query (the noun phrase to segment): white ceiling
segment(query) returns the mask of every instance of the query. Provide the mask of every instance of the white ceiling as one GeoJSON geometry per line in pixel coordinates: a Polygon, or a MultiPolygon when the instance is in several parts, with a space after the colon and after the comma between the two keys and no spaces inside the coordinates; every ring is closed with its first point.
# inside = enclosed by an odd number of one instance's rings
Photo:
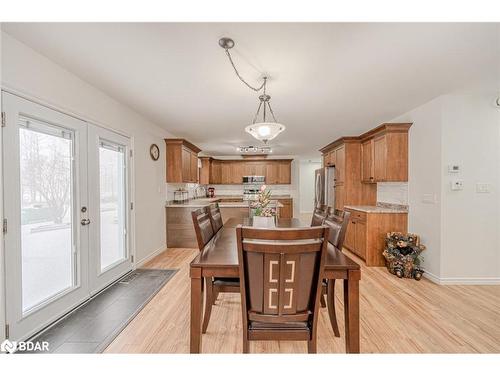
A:
{"type": "Polygon", "coordinates": [[[287,130],[271,143],[276,154],[315,156],[318,148],[341,136],[358,134],[424,103],[439,95],[480,85],[499,87],[500,48],[498,24],[471,24],[257,23],[3,23],[3,30],[145,116],[177,136],[186,138],[200,147],[208,154],[219,155],[235,154],[237,145],[258,145],[243,129],[252,119],[258,104],[257,94],[249,90],[236,77],[217,41],[222,36],[230,36],[236,41],[233,56],[243,76],[256,85],[263,71],[272,76],[267,88],[278,120],[287,126],[287,130]]]}

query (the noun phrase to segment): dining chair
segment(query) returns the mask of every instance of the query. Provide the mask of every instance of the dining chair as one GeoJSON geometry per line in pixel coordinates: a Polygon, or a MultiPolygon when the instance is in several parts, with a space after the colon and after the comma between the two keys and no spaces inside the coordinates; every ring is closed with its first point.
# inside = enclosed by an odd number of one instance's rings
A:
{"type": "Polygon", "coordinates": [[[329,231],[328,227],[322,226],[287,229],[280,228],[274,229],[246,227],[239,225],[236,229],[241,290],[243,333],[243,353],[249,353],[249,340],[307,340],[309,353],[316,353],[318,312],[323,278],[329,231]]]}
{"type": "MultiPolygon", "coordinates": [[[[206,333],[211,314],[212,308],[218,297],[219,293],[225,292],[232,293],[239,293],[239,278],[204,277],[206,294],[205,299],[205,309],[202,327],[202,333],[206,333]]],[[[210,207],[203,207],[192,212],[192,218],[195,230],[199,250],[203,251],[207,245],[215,235],[214,222],[211,215],[211,211],[210,207]]],[[[219,209],[219,216],[222,223],[222,220],[219,209]]]]}
{"type": "MultiPolygon", "coordinates": [[[[314,210],[313,213],[311,223],[311,227],[323,225],[323,223],[326,217],[330,211],[330,207],[326,205],[317,205],[314,210]]],[[[322,308],[326,307],[326,302],[324,297],[322,293],[320,299],[320,303],[322,308]]]]}
{"type": "Polygon", "coordinates": [[[311,222],[311,226],[319,226],[323,225],[323,222],[328,214],[329,208],[327,205],[317,205],[314,210],[313,213],[311,222]]]}
{"type": "Polygon", "coordinates": [[[196,237],[199,250],[202,251],[208,243],[214,236],[214,232],[212,224],[207,207],[203,207],[198,209],[191,212],[193,222],[195,230],[196,237]]]}
{"type": "Polygon", "coordinates": [[[210,221],[212,224],[212,228],[213,228],[215,233],[216,233],[222,228],[224,224],[222,220],[222,215],[220,211],[219,203],[216,202],[211,204],[208,207],[208,214],[210,217],[210,221]]]}
{"type": "MultiPolygon", "coordinates": [[[[335,209],[325,218],[324,225],[329,227],[329,234],[328,238],[329,246],[333,246],[333,251],[341,251],[343,246],[351,212],[335,209]]],[[[327,294],[327,304],[330,321],[335,337],[340,337],[340,334],[337,322],[335,307],[335,279],[331,280],[323,280],[322,295],[322,299],[324,299],[324,295],[327,294]]]]}

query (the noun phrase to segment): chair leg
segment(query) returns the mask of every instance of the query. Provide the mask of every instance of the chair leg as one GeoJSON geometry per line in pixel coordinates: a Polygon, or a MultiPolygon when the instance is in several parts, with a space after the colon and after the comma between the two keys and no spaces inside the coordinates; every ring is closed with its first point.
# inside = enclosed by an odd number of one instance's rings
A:
{"type": "Polygon", "coordinates": [[[213,294],[212,292],[213,299],[212,303],[214,306],[218,298],[219,294],[219,289],[217,288],[213,288],[213,294]]]}
{"type": "Polygon", "coordinates": [[[327,285],[328,292],[327,293],[327,298],[328,310],[330,321],[334,334],[336,337],[340,337],[340,334],[337,322],[335,307],[335,279],[331,279],[333,280],[328,280],[327,285]]]}
{"type": "Polygon", "coordinates": [[[244,332],[243,339],[243,353],[248,354],[246,353],[250,353],[249,346],[250,346],[249,341],[247,337],[244,332]]]}
{"type": "Polygon", "coordinates": [[[310,338],[312,339],[308,341],[308,352],[309,354],[313,354],[317,353],[317,348],[316,335],[314,335],[314,337],[310,338]]]}
{"type": "Polygon", "coordinates": [[[325,300],[324,294],[322,292],[320,299],[320,305],[323,309],[324,308],[327,306],[325,300]]]}
{"type": "Polygon", "coordinates": [[[202,327],[202,333],[206,333],[211,314],[212,306],[214,302],[213,295],[213,281],[211,277],[205,277],[206,292],[205,301],[205,309],[202,327]]]}

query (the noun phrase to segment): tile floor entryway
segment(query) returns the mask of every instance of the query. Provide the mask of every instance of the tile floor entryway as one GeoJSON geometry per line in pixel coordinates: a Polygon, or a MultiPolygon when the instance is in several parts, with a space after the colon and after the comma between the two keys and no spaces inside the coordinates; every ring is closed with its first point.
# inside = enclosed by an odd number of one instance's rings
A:
{"type": "Polygon", "coordinates": [[[49,341],[49,353],[98,353],[103,351],[106,347],[169,280],[178,271],[169,269],[137,269],[84,304],[38,336],[30,341],[49,341]]]}

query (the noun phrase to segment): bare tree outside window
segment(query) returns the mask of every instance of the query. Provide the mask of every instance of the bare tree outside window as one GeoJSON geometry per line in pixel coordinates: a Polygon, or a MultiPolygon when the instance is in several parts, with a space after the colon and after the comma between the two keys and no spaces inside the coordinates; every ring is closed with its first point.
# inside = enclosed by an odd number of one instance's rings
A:
{"type": "Polygon", "coordinates": [[[70,142],[62,142],[60,137],[52,136],[21,129],[20,134],[20,141],[24,151],[21,156],[22,178],[22,198],[24,208],[28,205],[34,207],[38,204],[40,209],[44,206],[48,207],[45,217],[49,217],[55,224],[61,224],[68,211],[70,204],[70,188],[71,180],[67,178],[71,171],[71,155],[70,142]]]}

